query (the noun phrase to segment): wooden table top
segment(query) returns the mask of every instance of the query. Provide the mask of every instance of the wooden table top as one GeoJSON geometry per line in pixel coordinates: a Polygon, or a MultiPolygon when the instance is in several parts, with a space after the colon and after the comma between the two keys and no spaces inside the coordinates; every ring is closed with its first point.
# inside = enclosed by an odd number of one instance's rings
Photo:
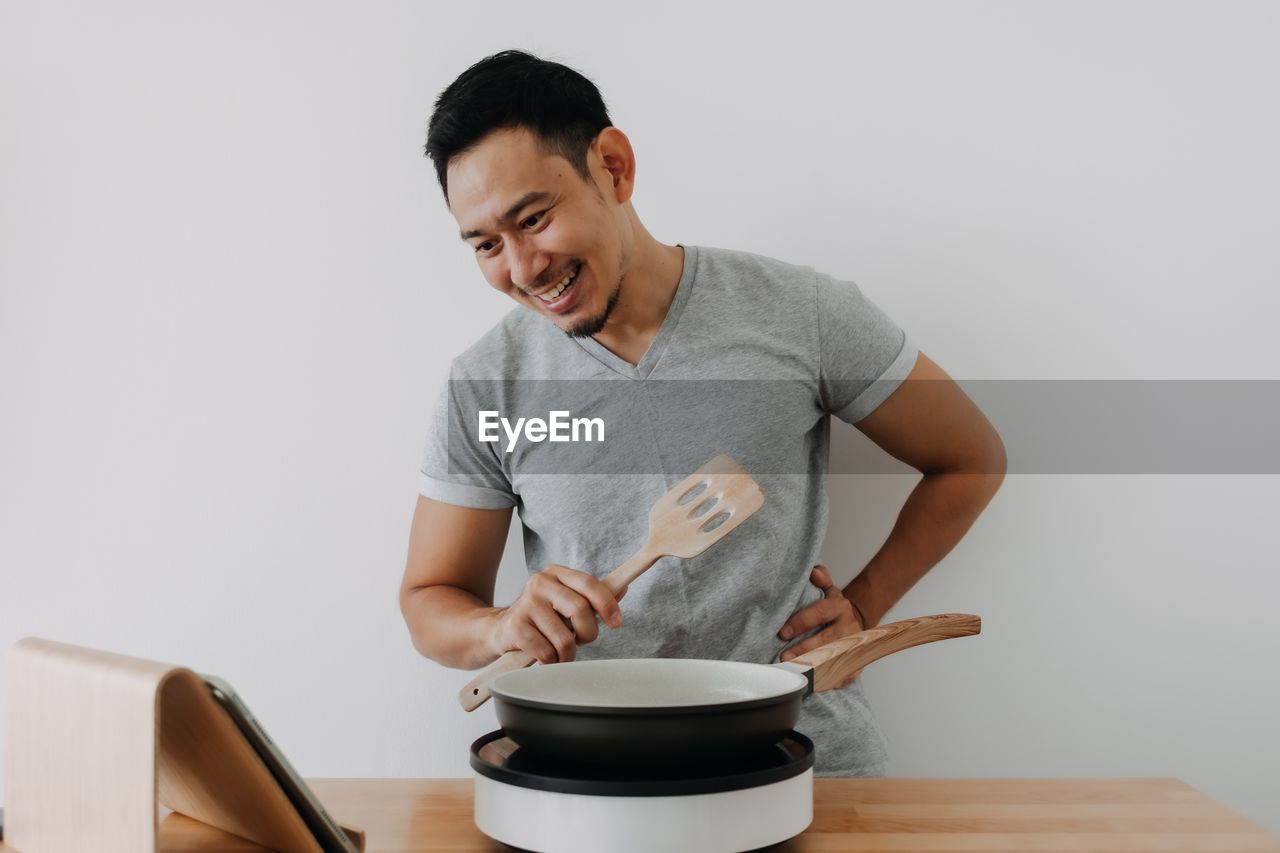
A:
{"type": "MultiPolygon", "coordinates": [[[[815,779],[815,817],[807,832],[771,850],[781,853],[804,851],[1039,851],[1269,851],[1280,853],[1280,839],[1179,780],[1155,778],[1115,779],[815,779]]],[[[366,831],[368,853],[399,851],[511,851],[481,834],[472,821],[472,779],[322,779],[309,782],[335,818],[366,831]]],[[[264,849],[177,814],[169,814],[161,823],[162,850],[245,852],[264,849]]]]}

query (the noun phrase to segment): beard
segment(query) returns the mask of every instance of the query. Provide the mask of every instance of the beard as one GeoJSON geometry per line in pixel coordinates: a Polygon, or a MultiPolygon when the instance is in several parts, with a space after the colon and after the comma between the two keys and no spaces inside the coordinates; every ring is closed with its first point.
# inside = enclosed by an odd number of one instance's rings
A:
{"type": "Polygon", "coordinates": [[[622,277],[620,277],[608,299],[605,307],[599,315],[593,318],[588,318],[576,323],[568,329],[564,330],[567,336],[575,338],[591,337],[603,330],[610,316],[618,303],[622,284],[622,277]]]}

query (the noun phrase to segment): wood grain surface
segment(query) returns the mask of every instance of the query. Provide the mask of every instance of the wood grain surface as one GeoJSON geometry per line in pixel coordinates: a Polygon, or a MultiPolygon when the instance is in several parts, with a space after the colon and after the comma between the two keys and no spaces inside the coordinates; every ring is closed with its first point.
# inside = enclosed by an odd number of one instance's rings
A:
{"type": "MultiPolygon", "coordinates": [[[[947,851],[951,853],[987,853],[991,851],[1196,851],[1280,851],[1280,839],[1177,779],[877,779],[819,779],[815,781],[815,821],[804,834],[770,851],[947,851]]],[[[511,851],[480,834],[472,821],[472,783],[470,779],[428,780],[399,779],[381,780],[323,779],[310,782],[337,820],[354,823],[367,831],[367,851],[511,851]]],[[[261,847],[237,839],[174,813],[162,820],[160,849],[167,851],[262,851],[261,847]]]]}
{"type": "Polygon", "coordinates": [[[216,703],[202,678],[190,669],[37,638],[26,638],[10,649],[5,744],[6,839],[34,851],[67,851],[71,853],[146,853],[163,847],[157,820],[162,814],[157,802],[201,821],[272,847],[305,853],[318,853],[322,850],[284,792],[226,710],[216,703]]]}
{"type": "Polygon", "coordinates": [[[947,639],[977,635],[981,629],[981,617],[969,614],[938,614],[906,619],[868,629],[823,645],[789,661],[792,666],[807,667],[813,670],[814,693],[838,688],[869,664],[891,654],[913,647],[947,639]]]}

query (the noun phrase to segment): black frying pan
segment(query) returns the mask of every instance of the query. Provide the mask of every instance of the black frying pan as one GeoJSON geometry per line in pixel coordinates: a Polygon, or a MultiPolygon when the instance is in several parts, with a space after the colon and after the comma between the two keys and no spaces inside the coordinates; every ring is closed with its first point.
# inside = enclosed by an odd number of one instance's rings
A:
{"type": "Polygon", "coordinates": [[[489,684],[499,722],[509,738],[524,748],[566,760],[634,766],[711,760],[774,744],[797,724],[801,701],[811,693],[832,689],[873,661],[906,648],[950,638],[979,634],[980,617],[964,614],[943,614],[904,620],[872,628],[827,644],[789,662],[769,665],[727,661],[670,658],[585,661],[536,667],[504,673],[489,684]]]}

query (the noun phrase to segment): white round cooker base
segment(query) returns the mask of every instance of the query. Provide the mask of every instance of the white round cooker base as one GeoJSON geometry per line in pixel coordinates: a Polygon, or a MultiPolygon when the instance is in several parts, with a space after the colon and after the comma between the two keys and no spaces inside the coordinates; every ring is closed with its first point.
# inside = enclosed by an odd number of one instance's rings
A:
{"type": "Polygon", "coordinates": [[[484,835],[519,849],[544,853],[740,853],[780,843],[803,832],[813,819],[813,742],[793,731],[766,754],[745,754],[733,765],[685,766],[667,770],[633,770],[577,766],[523,751],[498,731],[481,737],[472,747],[472,766],[475,770],[474,821],[484,835]]]}
{"type": "Polygon", "coordinates": [[[475,774],[475,823],[484,835],[517,848],[544,853],[740,853],[779,843],[802,833],[813,819],[813,772],[811,768],[794,778],[753,788],[709,794],[639,797],[568,794],[524,788],[475,774]]]}

